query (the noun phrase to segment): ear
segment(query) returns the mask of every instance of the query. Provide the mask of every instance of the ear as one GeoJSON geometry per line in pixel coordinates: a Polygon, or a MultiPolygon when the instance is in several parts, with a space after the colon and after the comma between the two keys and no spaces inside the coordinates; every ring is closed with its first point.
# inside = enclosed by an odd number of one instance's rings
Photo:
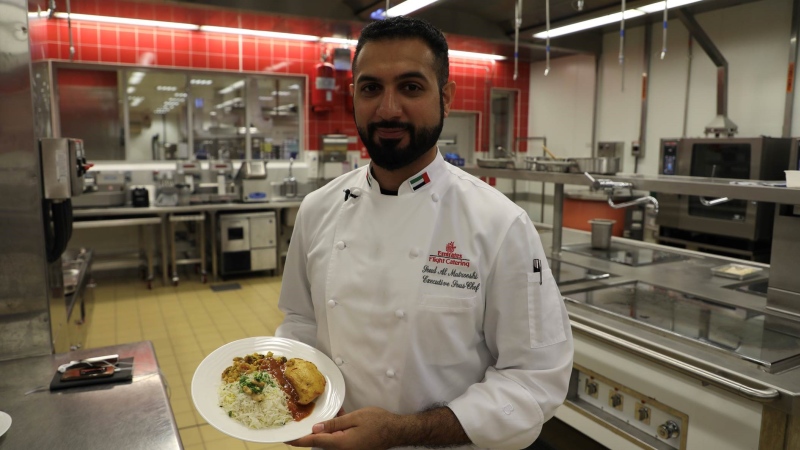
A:
{"type": "Polygon", "coordinates": [[[444,108],[444,117],[448,116],[450,111],[455,94],[456,89],[456,85],[454,81],[449,81],[443,86],[442,91],[443,100],[444,108]]]}
{"type": "Polygon", "coordinates": [[[349,93],[352,98],[354,95],[354,90],[355,88],[353,83],[352,83],[350,84],[349,85],[349,93]]]}

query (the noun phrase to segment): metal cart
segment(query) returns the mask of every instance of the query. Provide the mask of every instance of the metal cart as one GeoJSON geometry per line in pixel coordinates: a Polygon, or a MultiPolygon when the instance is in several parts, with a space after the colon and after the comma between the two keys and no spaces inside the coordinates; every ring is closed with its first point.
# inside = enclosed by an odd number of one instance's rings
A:
{"type": "Polygon", "coordinates": [[[169,214],[168,219],[171,250],[171,260],[172,282],[174,286],[178,286],[179,280],[177,266],[185,264],[200,264],[200,269],[201,279],[203,283],[207,282],[206,262],[205,213],[202,212],[198,214],[169,214]],[[199,258],[189,258],[177,259],[177,245],[175,225],[178,222],[197,222],[198,232],[195,236],[195,245],[199,250],[199,258]]]}

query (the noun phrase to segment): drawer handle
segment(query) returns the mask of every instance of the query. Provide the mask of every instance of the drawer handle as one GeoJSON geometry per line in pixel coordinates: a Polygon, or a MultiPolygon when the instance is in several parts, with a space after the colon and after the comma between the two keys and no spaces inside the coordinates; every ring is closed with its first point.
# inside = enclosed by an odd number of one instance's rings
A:
{"type": "Polygon", "coordinates": [[[626,340],[578,321],[593,322],[586,319],[576,319],[573,314],[570,314],[571,325],[573,329],[625,350],[693,377],[713,385],[737,394],[754,401],[766,403],[777,399],[780,395],[779,391],[773,388],[764,389],[751,387],[709,371],[626,340]]]}

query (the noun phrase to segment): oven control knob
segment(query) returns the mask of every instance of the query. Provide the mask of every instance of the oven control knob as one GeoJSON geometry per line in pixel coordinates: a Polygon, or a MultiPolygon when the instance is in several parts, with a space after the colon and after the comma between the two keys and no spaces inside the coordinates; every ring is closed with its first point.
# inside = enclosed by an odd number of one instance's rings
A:
{"type": "Polygon", "coordinates": [[[591,382],[593,381],[586,380],[585,389],[586,394],[590,396],[597,397],[598,386],[596,382],[591,382]]]}
{"type": "Polygon", "coordinates": [[[680,429],[678,425],[675,421],[669,420],[657,428],[657,433],[660,438],[665,439],[675,438],[680,436],[680,429]]]}
{"type": "Polygon", "coordinates": [[[637,419],[640,421],[644,421],[650,418],[650,410],[649,408],[645,406],[641,406],[637,411],[637,419]]]}

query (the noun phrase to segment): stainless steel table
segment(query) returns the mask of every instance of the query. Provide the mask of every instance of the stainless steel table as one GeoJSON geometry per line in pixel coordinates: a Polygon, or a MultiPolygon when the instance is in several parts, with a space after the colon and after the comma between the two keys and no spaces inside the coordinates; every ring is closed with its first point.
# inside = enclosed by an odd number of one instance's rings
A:
{"type": "MultiPolygon", "coordinates": [[[[251,211],[274,210],[276,214],[276,220],[279,225],[283,223],[282,217],[285,210],[300,207],[301,199],[293,201],[275,201],[259,203],[218,203],[200,204],[185,206],[163,207],[152,206],[148,207],[120,207],[98,208],[74,209],[74,217],[86,220],[94,220],[113,217],[126,221],[134,218],[147,216],[160,218],[161,224],[161,233],[162,277],[165,285],[169,284],[167,252],[168,247],[167,240],[168,221],[171,214],[208,213],[209,227],[209,240],[212,266],[211,275],[216,280],[219,274],[218,269],[217,240],[217,222],[219,213],[230,211],[251,211]]],[[[282,273],[283,242],[279,242],[278,249],[278,273],[282,273]]]]}
{"type": "Polygon", "coordinates": [[[13,421],[10,428],[0,439],[0,449],[96,449],[123,448],[127,450],[167,450],[183,448],[165,389],[164,379],[160,372],[152,343],[146,341],[136,343],[0,362],[0,409],[10,415],[13,421]],[[58,366],[68,361],[119,353],[121,358],[134,357],[133,381],[75,388],[51,392],[47,388],[58,366]]]}

